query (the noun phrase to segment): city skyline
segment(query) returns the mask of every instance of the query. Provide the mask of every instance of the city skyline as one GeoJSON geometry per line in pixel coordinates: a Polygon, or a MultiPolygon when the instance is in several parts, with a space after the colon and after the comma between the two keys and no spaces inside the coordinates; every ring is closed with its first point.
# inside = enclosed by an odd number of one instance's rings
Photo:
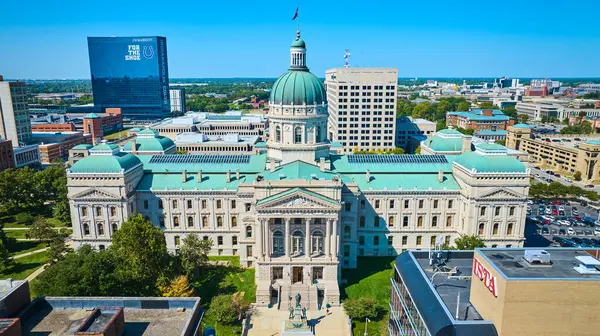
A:
{"type": "MultiPolygon", "coordinates": [[[[457,8],[452,4],[437,1],[424,8],[417,4],[371,3],[367,8],[356,2],[345,2],[344,6],[308,1],[300,4],[300,28],[307,43],[309,64],[312,72],[320,76],[329,68],[344,67],[344,49],[351,49],[350,65],[356,67],[398,67],[400,77],[590,77],[600,76],[600,67],[595,60],[598,51],[600,24],[592,17],[597,4],[587,0],[576,8],[553,6],[554,0],[542,9],[532,4],[494,6],[478,3],[457,8]],[[535,18],[544,18],[543,25],[535,18]]],[[[180,6],[157,9],[158,2],[132,3],[110,3],[90,11],[68,2],[56,8],[39,1],[28,4],[10,3],[5,4],[7,14],[0,24],[0,29],[11,34],[0,34],[0,45],[6,46],[0,58],[0,72],[7,78],[34,79],[85,79],[90,77],[86,40],[87,36],[117,36],[158,35],[168,37],[170,59],[169,65],[171,78],[229,78],[276,77],[279,69],[285,65],[285,55],[277,46],[290,43],[295,34],[296,22],[291,21],[296,4],[267,3],[259,11],[242,2],[231,4],[224,14],[216,4],[185,3],[180,6]],[[183,16],[173,13],[183,10],[194,15],[183,16]],[[44,54],[44,62],[39,61],[40,52],[44,54]]]]}

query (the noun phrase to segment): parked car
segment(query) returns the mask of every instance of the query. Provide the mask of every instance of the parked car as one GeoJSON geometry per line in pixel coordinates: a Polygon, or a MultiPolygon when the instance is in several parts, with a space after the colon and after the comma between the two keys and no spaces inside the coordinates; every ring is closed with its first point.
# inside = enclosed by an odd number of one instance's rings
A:
{"type": "Polygon", "coordinates": [[[575,234],[575,230],[574,229],[570,227],[570,228],[567,229],[567,234],[569,235],[573,235],[575,234]]]}
{"type": "Polygon", "coordinates": [[[595,228],[594,231],[594,235],[600,235],[600,228],[595,228]]]}
{"type": "Polygon", "coordinates": [[[559,212],[560,211],[564,211],[564,207],[562,205],[558,207],[559,212]]]}
{"type": "Polygon", "coordinates": [[[549,228],[548,226],[543,226],[541,230],[541,234],[548,234],[550,233],[549,228]]]}
{"type": "Polygon", "coordinates": [[[585,201],[580,201],[581,206],[588,206],[588,203],[585,201]]]}
{"type": "Polygon", "coordinates": [[[559,215],[561,216],[565,216],[565,211],[563,210],[559,210],[559,215]]]}
{"type": "Polygon", "coordinates": [[[552,211],[552,215],[557,216],[558,216],[559,212],[558,214],[558,210],[554,209],[552,211]]]}
{"type": "Polygon", "coordinates": [[[530,199],[526,202],[531,205],[534,204],[533,200],[530,199]]]}
{"type": "Polygon", "coordinates": [[[560,205],[561,203],[561,201],[559,200],[555,200],[551,203],[555,205],[560,205]]]}
{"type": "Polygon", "coordinates": [[[566,233],[567,233],[565,229],[562,228],[558,230],[558,234],[561,235],[566,235],[566,233]]]}

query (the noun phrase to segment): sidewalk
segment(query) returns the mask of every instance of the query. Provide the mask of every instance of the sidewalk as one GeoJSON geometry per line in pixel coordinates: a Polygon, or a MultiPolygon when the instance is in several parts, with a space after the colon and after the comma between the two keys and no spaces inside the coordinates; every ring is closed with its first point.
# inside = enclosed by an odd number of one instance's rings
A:
{"type": "Polygon", "coordinates": [[[47,247],[42,249],[41,249],[25,253],[10,257],[8,258],[13,259],[17,259],[28,256],[34,254],[38,253],[43,252],[49,249],[49,247],[47,247]]]}
{"type": "MultiPolygon", "coordinates": [[[[6,228],[6,227],[2,229],[6,231],[14,230],[15,231],[22,230],[30,230],[30,228],[28,227],[12,227],[6,228]]],[[[52,229],[56,230],[65,229],[72,229],[69,227],[52,227],[52,229]]]]}
{"type": "MultiPolygon", "coordinates": [[[[325,310],[307,312],[307,317],[311,323],[315,328],[315,335],[346,336],[350,334],[349,326],[347,322],[348,317],[344,312],[342,307],[334,307],[330,309],[330,315],[325,316],[325,310]]],[[[250,336],[259,336],[268,335],[270,336],[281,335],[283,322],[288,319],[289,313],[286,311],[282,311],[270,308],[261,307],[257,309],[257,314],[253,315],[250,324],[247,335],[250,336]]]]}

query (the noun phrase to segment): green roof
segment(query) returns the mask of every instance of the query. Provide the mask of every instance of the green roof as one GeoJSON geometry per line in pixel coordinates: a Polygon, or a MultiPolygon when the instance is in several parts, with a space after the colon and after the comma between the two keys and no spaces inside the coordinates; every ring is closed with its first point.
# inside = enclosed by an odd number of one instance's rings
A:
{"type": "MultiPolygon", "coordinates": [[[[136,152],[164,152],[172,148],[176,148],[174,142],[170,139],[166,137],[162,136],[158,136],[154,138],[136,138],[136,152]]],[[[132,141],[128,141],[123,147],[123,151],[131,152],[132,148],[132,141]]]]}
{"type": "Polygon", "coordinates": [[[586,144],[593,145],[600,145],[600,140],[590,140],[586,142],[586,144]]]}
{"type": "Polygon", "coordinates": [[[258,201],[257,205],[263,204],[270,201],[285,197],[292,194],[296,192],[300,192],[320,199],[329,202],[333,204],[339,205],[339,202],[336,201],[332,199],[322,195],[302,188],[296,187],[283,192],[268,197],[258,201]]]}
{"type": "Polygon", "coordinates": [[[463,135],[462,133],[454,129],[443,129],[436,132],[437,134],[454,135],[463,135]]]}
{"type": "Polygon", "coordinates": [[[120,173],[122,170],[127,171],[142,163],[135,155],[120,152],[112,155],[90,155],[76,162],[69,170],[73,173],[120,173]]]}
{"type": "Polygon", "coordinates": [[[183,183],[182,173],[145,173],[143,177],[136,187],[136,191],[165,190],[230,190],[234,191],[238,189],[239,183],[250,182],[254,180],[254,174],[241,174],[239,181],[235,177],[235,173],[231,174],[230,182],[226,182],[226,174],[205,174],[203,171],[201,183],[198,183],[198,177],[197,172],[193,172],[187,171],[187,180],[183,183]]]}
{"type": "Polygon", "coordinates": [[[306,48],[306,45],[303,39],[299,38],[298,38],[292,42],[291,47],[295,47],[306,48]]]}
{"type": "Polygon", "coordinates": [[[326,103],[326,92],[324,88],[323,82],[307,70],[290,70],[280,76],[274,84],[270,96],[270,104],[297,105],[313,105],[326,103]]]}
{"type": "Polygon", "coordinates": [[[114,150],[119,148],[119,146],[114,144],[101,143],[101,144],[95,146],[90,149],[90,150],[95,151],[114,151],[114,150]]]}
{"type": "Polygon", "coordinates": [[[476,145],[476,149],[477,148],[484,150],[495,150],[497,151],[502,150],[506,151],[507,149],[507,148],[499,144],[491,143],[484,143],[476,145]]]}
{"type": "Polygon", "coordinates": [[[145,128],[145,129],[138,132],[139,135],[156,135],[158,132],[155,130],[149,128],[145,128]]]}
{"type": "Polygon", "coordinates": [[[515,128],[519,128],[526,129],[531,128],[531,126],[527,124],[521,123],[517,124],[516,124],[511,127],[515,128]]]}
{"type": "MultiPolygon", "coordinates": [[[[427,139],[425,142],[429,148],[436,152],[458,152],[462,151],[463,142],[462,137],[452,138],[445,138],[435,135],[431,137],[430,143],[427,139]]],[[[453,133],[442,133],[445,134],[455,134],[453,133]]],[[[445,130],[448,131],[455,131],[453,130],[445,130]]],[[[455,132],[460,134],[460,132],[456,131],[455,132]]]]}
{"type": "Polygon", "coordinates": [[[266,142],[258,142],[255,144],[255,148],[266,148],[266,142]]]}
{"type": "Polygon", "coordinates": [[[80,144],[75,146],[71,149],[78,150],[88,150],[93,147],[92,145],[88,144],[80,144]]]}
{"type": "Polygon", "coordinates": [[[524,164],[514,157],[502,154],[498,155],[488,155],[475,151],[459,154],[454,162],[464,167],[469,170],[475,169],[477,172],[490,173],[522,173],[526,172],[526,168],[524,164]]]}
{"type": "Polygon", "coordinates": [[[100,116],[98,114],[94,113],[89,113],[84,116],[84,119],[93,119],[100,118],[100,116]]]}
{"type": "Polygon", "coordinates": [[[359,188],[363,191],[375,190],[379,191],[384,190],[399,190],[410,191],[414,190],[423,191],[433,190],[440,191],[459,191],[460,187],[452,174],[446,171],[443,182],[440,182],[437,173],[410,173],[406,174],[376,173],[371,174],[370,182],[367,182],[365,174],[345,174],[346,178],[350,179],[353,183],[357,183],[359,188]]]}
{"type": "MultiPolygon", "coordinates": [[[[350,163],[348,160],[349,155],[331,155],[332,167],[332,171],[343,174],[350,173],[365,173],[367,169],[372,173],[389,173],[393,174],[412,173],[437,173],[441,170],[445,172],[451,172],[452,168],[451,163],[425,163],[421,162],[417,163],[350,163]]],[[[446,156],[446,159],[449,159],[453,156],[446,156]]],[[[383,155],[393,155],[391,154],[380,154],[383,155]]],[[[405,154],[397,154],[400,155],[407,155],[405,154]]]]}
{"type": "Polygon", "coordinates": [[[265,180],[289,180],[302,179],[309,180],[313,178],[331,180],[335,176],[340,176],[338,173],[328,170],[321,172],[318,166],[301,161],[294,161],[281,166],[277,167],[273,173],[267,170],[262,174],[265,180]]]}
{"type": "Polygon", "coordinates": [[[339,148],[343,147],[341,143],[339,142],[332,142],[331,144],[331,148],[339,148]]]}

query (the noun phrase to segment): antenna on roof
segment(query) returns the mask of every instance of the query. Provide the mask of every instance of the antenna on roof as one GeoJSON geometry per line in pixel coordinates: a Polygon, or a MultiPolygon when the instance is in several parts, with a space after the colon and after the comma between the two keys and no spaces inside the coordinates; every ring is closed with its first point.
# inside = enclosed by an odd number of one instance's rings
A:
{"type": "Polygon", "coordinates": [[[345,49],[344,60],[345,58],[345,63],[344,67],[347,68],[349,68],[349,59],[351,55],[350,51],[348,50],[350,49],[345,49]]]}

